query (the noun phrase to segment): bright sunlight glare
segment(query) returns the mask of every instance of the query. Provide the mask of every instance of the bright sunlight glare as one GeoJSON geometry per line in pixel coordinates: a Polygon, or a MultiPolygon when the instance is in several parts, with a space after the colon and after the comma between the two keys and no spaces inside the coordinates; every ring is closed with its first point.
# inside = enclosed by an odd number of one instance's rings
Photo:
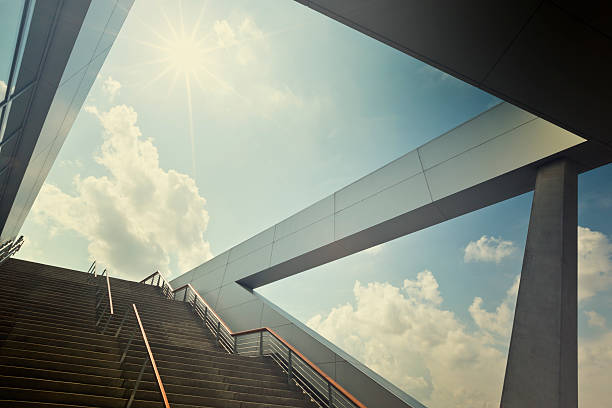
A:
{"type": "Polygon", "coordinates": [[[204,65],[204,48],[195,39],[189,36],[180,36],[169,42],[168,46],[164,48],[168,62],[172,65],[172,69],[175,73],[190,74],[196,74],[204,65]]]}

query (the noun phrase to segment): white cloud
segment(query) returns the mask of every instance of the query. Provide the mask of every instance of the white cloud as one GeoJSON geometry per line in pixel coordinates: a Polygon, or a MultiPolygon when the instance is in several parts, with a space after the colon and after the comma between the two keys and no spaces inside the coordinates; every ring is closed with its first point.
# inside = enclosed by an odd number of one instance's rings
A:
{"type": "Polygon", "coordinates": [[[107,112],[100,112],[94,107],[84,108],[99,119],[104,129],[104,141],[98,154],[93,159],[108,171],[108,175],[97,177],[90,176],[83,178],[79,175],[74,178],[75,195],[69,195],[53,185],[44,184],[32,210],[35,221],[46,224],[51,230],[73,230],[88,239],[90,256],[111,267],[116,275],[134,278],[140,278],[158,269],[168,274],[171,257],[175,257],[181,273],[212,257],[209,245],[203,236],[210,218],[205,208],[206,200],[200,195],[193,179],[174,170],[165,170],[159,167],[158,152],[152,141],[143,137],[137,124],[137,114],[131,107],[120,105],[112,108],[107,112]]]}
{"type": "Polygon", "coordinates": [[[363,251],[363,252],[374,256],[380,254],[384,247],[384,244],[380,244],[375,246],[374,246],[367,249],[363,251]]]}
{"type": "Polygon", "coordinates": [[[506,297],[500,305],[496,308],[495,312],[488,312],[482,308],[483,300],[481,297],[475,297],[469,308],[470,315],[478,326],[483,330],[499,336],[505,341],[511,335],[512,324],[520,279],[520,275],[516,277],[513,285],[506,293],[506,297]]]}
{"type": "Polygon", "coordinates": [[[213,29],[217,35],[217,42],[220,47],[226,47],[234,45],[237,41],[236,39],[236,35],[234,31],[227,20],[218,20],[213,24],[213,29]]]}
{"type": "Polygon", "coordinates": [[[579,406],[591,408],[609,408],[612,397],[611,377],[610,373],[612,365],[612,331],[608,331],[597,338],[586,340],[579,339],[578,361],[579,363],[579,406]]]}
{"type": "Polygon", "coordinates": [[[120,82],[113,79],[113,78],[109,76],[104,81],[102,85],[102,88],[104,92],[108,95],[111,101],[117,96],[121,88],[121,84],[120,82]]]}
{"type": "MultiPolygon", "coordinates": [[[[333,308],[327,316],[317,315],[308,321],[308,325],[401,388],[432,408],[445,407],[498,407],[500,398],[505,365],[506,354],[500,346],[500,339],[495,337],[487,330],[470,330],[450,311],[439,306],[443,300],[440,294],[437,281],[430,271],[419,272],[416,280],[405,280],[401,288],[387,283],[371,283],[365,286],[358,282],[354,285],[355,305],[347,304],[333,308]]],[[[509,329],[499,330],[505,335],[509,329]]],[[[505,347],[509,341],[505,338],[505,347]]]]}
{"type": "Polygon", "coordinates": [[[222,48],[226,48],[235,47],[234,56],[238,63],[242,65],[247,65],[256,59],[256,53],[253,44],[254,40],[261,41],[266,37],[263,32],[251,17],[245,17],[238,23],[233,26],[228,20],[218,20],[213,24],[213,29],[217,36],[217,45],[222,48]]]}
{"type": "Polygon", "coordinates": [[[5,95],[7,89],[7,85],[4,81],[0,80],[0,98],[3,98],[5,95]]]}
{"type": "Polygon", "coordinates": [[[516,248],[512,241],[501,240],[501,236],[497,238],[484,235],[477,241],[470,241],[464,250],[464,262],[494,262],[499,263],[504,258],[512,254],[516,248]]]}
{"type": "Polygon", "coordinates": [[[584,312],[587,316],[588,320],[588,325],[591,327],[606,328],[606,319],[601,315],[594,311],[586,311],[584,312]]]}
{"type": "Polygon", "coordinates": [[[578,299],[581,301],[590,298],[599,292],[605,291],[612,287],[612,244],[606,236],[600,232],[578,226],[578,269],[579,273],[578,290],[578,299]]]}

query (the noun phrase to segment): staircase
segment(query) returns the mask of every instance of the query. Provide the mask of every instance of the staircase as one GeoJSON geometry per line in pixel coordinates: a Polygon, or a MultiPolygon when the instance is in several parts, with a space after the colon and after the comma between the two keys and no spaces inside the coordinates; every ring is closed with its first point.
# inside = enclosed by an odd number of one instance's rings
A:
{"type": "MultiPolygon", "coordinates": [[[[129,348],[124,363],[120,364],[122,353],[137,327],[137,320],[126,318],[118,333],[123,314],[132,312],[132,304],[136,305],[170,403],[173,408],[215,407],[226,408],[259,408],[314,407],[309,399],[288,385],[286,375],[267,357],[248,357],[229,354],[218,347],[210,332],[199,324],[185,303],[161,298],[159,288],[125,280],[110,278],[115,317],[107,321],[103,318],[97,328],[96,301],[97,284],[90,283],[86,273],[14,259],[10,259],[0,266],[0,377],[0,407],[34,407],[49,408],[94,407],[125,408],[144,361],[148,359],[144,343],[135,338],[129,348]]],[[[149,364],[144,371],[132,408],[163,407],[158,385],[149,364]]]]}

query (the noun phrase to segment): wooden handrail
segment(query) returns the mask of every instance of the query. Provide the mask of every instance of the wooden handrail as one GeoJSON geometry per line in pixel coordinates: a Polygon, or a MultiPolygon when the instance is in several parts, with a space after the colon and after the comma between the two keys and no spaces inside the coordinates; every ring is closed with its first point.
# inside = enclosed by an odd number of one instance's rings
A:
{"type": "Polygon", "coordinates": [[[158,370],[157,366],[152,353],[148,340],[137,309],[136,305],[132,304],[135,315],[137,319],[138,324],[140,328],[141,334],[147,350],[149,358],[151,362],[158,385],[162,396],[165,408],[170,408],[170,407],[163,384],[160,376],[158,370]]]}
{"type": "Polygon", "coordinates": [[[325,373],[316,365],[272,329],[267,327],[264,327],[237,332],[233,332],[221,318],[216,313],[197,291],[193,287],[191,284],[186,284],[173,291],[177,292],[186,288],[190,288],[194,293],[208,308],[217,318],[221,323],[233,337],[265,331],[267,331],[299,357],[312,369],[320,375],[357,407],[362,408],[368,408],[355,397],[325,373]]]}
{"type": "Polygon", "coordinates": [[[114,313],[114,311],[112,297],[110,285],[110,280],[108,274],[106,276],[107,287],[109,300],[110,308],[110,314],[113,315],[114,313]]]}

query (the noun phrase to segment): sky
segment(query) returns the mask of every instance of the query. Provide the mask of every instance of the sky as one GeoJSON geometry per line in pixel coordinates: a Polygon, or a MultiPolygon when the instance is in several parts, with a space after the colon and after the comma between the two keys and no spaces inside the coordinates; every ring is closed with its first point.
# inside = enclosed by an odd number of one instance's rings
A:
{"type": "MultiPolygon", "coordinates": [[[[110,269],[111,276],[139,280],[158,269],[173,278],[497,104],[500,100],[292,1],[267,0],[210,2],[136,1],[21,231],[27,241],[17,257],[86,271],[93,258],[110,269]]],[[[257,289],[262,294],[429,407],[495,407],[499,403],[517,287],[530,212],[531,192],[257,289]]],[[[579,179],[579,315],[580,407],[604,407],[611,396],[612,328],[612,165],[583,174],[579,179]]]]}

